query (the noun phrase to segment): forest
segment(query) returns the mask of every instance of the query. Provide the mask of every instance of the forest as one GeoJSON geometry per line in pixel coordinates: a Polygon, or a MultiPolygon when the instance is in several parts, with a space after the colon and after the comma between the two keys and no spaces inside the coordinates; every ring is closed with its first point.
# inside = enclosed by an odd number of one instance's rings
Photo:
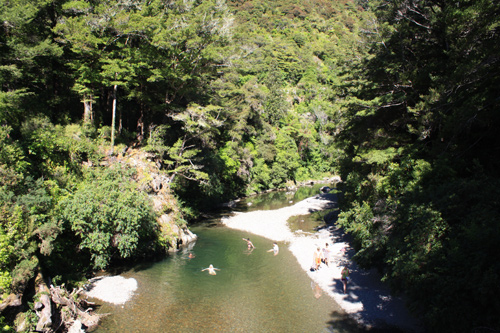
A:
{"type": "Polygon", "coordinates": [[[377,268],[395,293],[406,295],[411,311],[422,320],[429,332],[500,332],[500,203],[500,2],[492,0],[274,0],[84,0],[0,0],[0,295],[0,326],[4,332],[14,331],[22,313],[30,331],[36,325],[34,279],[40,271],[54,283],[76,286],[97,270],[168,253],[171,235],[154,221],[160,215],[143,183],[148,178],[129,163],[116,162],[138,152],[146,153],[160,171],[177,226],[184,228],[206,211],[232,199],[312,179],[341,175],[341,211],[337,224],[352,237],[356,252],[355,260],[362,268],[377,268]],[[11,295],[22,295],[23,304],[12,310],[5,304],[11,295]]]}

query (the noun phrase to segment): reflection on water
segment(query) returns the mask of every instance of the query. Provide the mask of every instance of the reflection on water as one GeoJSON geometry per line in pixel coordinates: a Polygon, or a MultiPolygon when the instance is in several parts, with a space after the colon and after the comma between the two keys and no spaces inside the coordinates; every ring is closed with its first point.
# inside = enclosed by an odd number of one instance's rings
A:
{"type": "MultiPolygon", "coordinates": [[[[249,197],[240,200],[231,210],[232,211],[246,212],[258,210],[272,210],[293,205],[301,201],[320,193],[320,189],[324,186],[335,187],[331,184],[313,184],[315,185],[299,187],[296,191],[290,192],[280,191],[276,191],[249,197]]],[[[307,215],[293,216],[288,220],[288,225],[292,231],[314,232],[319,228],[324,227],[325,223],[324,219],[325,215],[337,210],[338,208],[316,212],[307,215]]]]}
{"type": "Polygon", "coordinates": [[[294,216],[290,217],[287,222],[289,227],[292,231],[300,231],[312,233],[322,227],[326,226],[324,219],[325,215],[330,211],[318,211],[320,212],[315,212],[311,214],[294,216]]]}
{"type": "Polygon", "coordinates": [[[266,251],[272,248],[272,242],[264,238],[220,226],[215,228],[212,220],[192,228],[199,238],[192,248],[181,251],[160,262],[136,267],[122,274],[126,278],[133,277],[138,281],[138,289],[132,299],[123,305],[102,304],[98,312],[112,314],[105,318],[96,332],[330,332],[357,332],[356,327],[344,319],[345,315],[334,301],[320,290],[301,269],[295,258],[288,250],[285,244],[280,244],[280,254],[276,256],[266,251]],[[202,270],[211,264],[220,269],[215,276],[202,270]],[[249,251],[243,237],[249,237],[255,246],[254,251],[249,251]],[[189,253],[194,254],[195,258],[189,258],[189,253]]]}
{"type": "MultiPolygon", "coordinates": [[[[298,187],[296,191],[274,191],[245,198],[240,200],[232,210],[239,211],[270,210],[278,209],[284,207],[289,206],[320,193],[320,189],[326,184],[316,184],[309,186],[298,187]]],[[[333,185],[329,184],[327,185],[331,187],[333,185]]]]}

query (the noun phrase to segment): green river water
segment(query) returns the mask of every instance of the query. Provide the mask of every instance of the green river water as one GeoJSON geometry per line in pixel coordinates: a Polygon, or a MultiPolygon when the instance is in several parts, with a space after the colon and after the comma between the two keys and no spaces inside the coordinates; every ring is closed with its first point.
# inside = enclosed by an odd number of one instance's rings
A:
{"type": "MultiPolygon", "coordinates": [[[[279,243],[281,252],[276,256],[266,251],[272,248],[271,240],[221,226],[220,215],[189,228],[198,235],[198,240],[190,248],[171,255],[163,261],[138,265],[120,274],[125,277],[137,279],[138,288],[131,300],[121,306],[100,302],[99,313],[109,313],[95,332],[359,332],[355,325],[348,319],[331,297],[319,291],[284,244],[279,243]],[[215,276],[200,271],[211,264],[220,269],[215,276]],[[256,248],[252,252],[248,251],[242,237],[250,237],[256,248]],[[196,258],[188,258],[189,251],[194,254],[196,258]]],[[[295,193],[275,192],[248,199],[239,203],[235,210],[275,209],[291,204],[318,193],[320,185],[300,190],[295,193]]],[[[304,216],[301,228],[310,229],[323,223],[318,216],[304,216]]]]}

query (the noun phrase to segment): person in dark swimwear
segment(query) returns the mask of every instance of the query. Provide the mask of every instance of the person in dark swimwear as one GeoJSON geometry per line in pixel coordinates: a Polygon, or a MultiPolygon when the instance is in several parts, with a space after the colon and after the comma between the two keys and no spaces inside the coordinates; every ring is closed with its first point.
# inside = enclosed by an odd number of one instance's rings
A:
{"type": "Polygon", "coordinates": [[[251,242],[249,238],[243,238],[243,240],[247,242],[247,246],[249,250],[254,249],[255,247],[252,242],[251,242]]]}

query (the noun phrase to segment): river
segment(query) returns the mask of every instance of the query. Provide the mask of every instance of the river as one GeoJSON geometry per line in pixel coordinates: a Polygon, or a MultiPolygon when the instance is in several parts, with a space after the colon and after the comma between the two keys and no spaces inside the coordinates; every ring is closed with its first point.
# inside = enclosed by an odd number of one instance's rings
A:
{"type": "MultiPolygon", "coordinates": [[[[98,313],[109,313],[95,332],[356,332],[360,331],[333,300],[316,286],[301,268],[295,258],[283,245],[277,257],[266,251],[272,248],[271,240],[221,226],[220,215],[203,221],[190,229],[198,235],[198,240],[189,248],[178,252],[161,261],[139,265],[127,270],[119,275],[137,280],[138,288],[131,300],[121,306],[101,302],[98,313]],[[256,248],[249,252],[242,237],[250,237],[256,248]],[[202,270],[211,264],[220,269],[215,276],[202,270]],[[195,257],[190,259],[187,253],[192,253],[195,257]]],[[[320,185],[302,188],[293,193],[274,192],[249,198],[239,202],[235,210],[276,209],[293,203],[318,193],[320,185]]],[[[312,229],[323,223],[319,215],[301,217],[300,228],[312,229]]]]}

